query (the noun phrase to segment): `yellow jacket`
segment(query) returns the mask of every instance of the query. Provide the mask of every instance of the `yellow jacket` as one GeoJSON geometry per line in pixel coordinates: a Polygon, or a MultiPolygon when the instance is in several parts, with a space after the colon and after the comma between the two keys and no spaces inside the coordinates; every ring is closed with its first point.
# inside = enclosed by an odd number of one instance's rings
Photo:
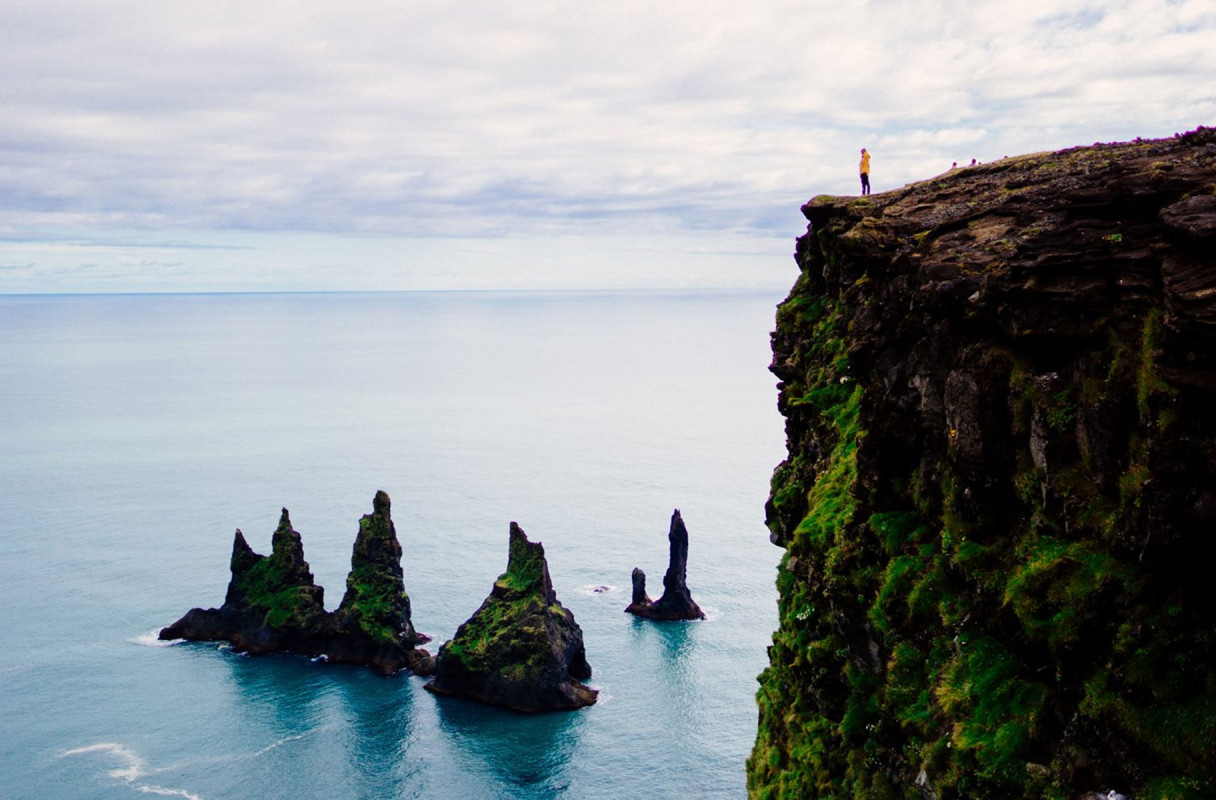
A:
{"type": "Polygon", "coordinates": [[[866,152],[862,154],[860,161],[859,172],[862,174],[868,174],[870,171],[870,154],[866,152]]]}

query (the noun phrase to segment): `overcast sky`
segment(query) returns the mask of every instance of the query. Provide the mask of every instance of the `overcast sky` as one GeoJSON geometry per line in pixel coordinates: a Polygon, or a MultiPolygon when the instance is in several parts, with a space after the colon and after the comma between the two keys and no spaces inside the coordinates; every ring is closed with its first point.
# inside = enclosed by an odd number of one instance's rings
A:
{"type": "Polygon", "coordinates": [[[0,292],[518,287],[785,286],[793,278],[792,239],[806,227],[797,207],[815,193],[856,193],[857,151],[870,148],[875,192],[938,174],[957,162],[1107,141],[1163,136],[1216,122],[1216,3],[1211,0],[1104,0],[1100,2],[825,0],[537,2],[168,0],[2,0],[0,9],[0,292]]]}

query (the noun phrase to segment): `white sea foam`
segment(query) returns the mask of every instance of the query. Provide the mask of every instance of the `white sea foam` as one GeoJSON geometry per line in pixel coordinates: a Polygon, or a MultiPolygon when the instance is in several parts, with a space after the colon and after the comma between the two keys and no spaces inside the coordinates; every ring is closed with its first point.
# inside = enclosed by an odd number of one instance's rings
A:
{"type": "Polygon", "coordinates": [[[618,589],[618,586],[599,584],[590,584],[580,587],[579,591],[585,594],[592,595],[615,593],[618,589]]]}
{"type": "Polygon", "coordinates": [[[59,755],[64,757],[98,753],[110,754],[118,758],[122,765],[107,772],[109,777],[125,782],[141,793],[172,797],[181,797],[187,800],[203,800],[200,796],[183,789],[169,788],[141,781],[146,775],[164,771],[163,769],[149,769],[143,759],[131,749],[119,743],[109,742],[102,742],[68,750],[59,755]]]}
{"type": "Polygon", "coordinates": [[[262,755],[286,744],[306,738],[310,732],[306,732],[300,734],[284,737],[264,747],[257,751],[246,756],[248,758],[256,758],[262,755]]]}
{"type": "Polygon", "coordinates": [[[717,621],[722,615],[721,610],[717,608],[705,606],[701,606],[701,609],[705,615],[704,621],[709,622],[717,621]]]}
{"type": "Polygon", "coordinates": [[[170,789],[163,787],[152,785],[140,785],[135,787],[139,791],[146,794],[152,794],[162,796],[182,797],[188,800],[202,800],[199,796],[191,793],[185,790],[177,789],[170,789]]]}
{"type": "Polygon", "coordinates": [[[112,754],[118,757],[125,765],[117,769],[109,770],[108,776],[130,782],[134,781],[144,773],[145,765],[141,758],[130,749],[118,743],[104,742],[69,750],[62,753],[61,757],[80,755],[99,752],[112,754]]]}
{"type": "Polygon", "coordinates": [[[130,640],[133,643],[141,646],[152,647],[169,647],[186,641],[182,639],[166,640],[161,640],[158,638],[160,629],[153,629],[153,630],[143,633],[130,640]]]}

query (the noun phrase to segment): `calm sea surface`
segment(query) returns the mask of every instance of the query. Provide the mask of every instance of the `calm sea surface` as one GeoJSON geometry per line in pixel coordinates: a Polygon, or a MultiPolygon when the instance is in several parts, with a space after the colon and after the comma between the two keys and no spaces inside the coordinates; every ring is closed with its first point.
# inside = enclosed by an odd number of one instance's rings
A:
{"type": "Polygon", "coordinates": [[[770,294],[404,294],[0,297],[0,797],[15,800],[173,796],[206,800],[342,798],[737,798],[745,795],[744,763],[755,733],[754,689],[776,619],[774,568],[780,552],[768,543],[762,517],[769,476],[784,453],[768,344],[777,296],[770,294]],[[223,602],[233,530],[240,527],[255,550],[267,553],[281,507],[287,507],[330,608],[340,600],[358,521],[378,488],[390,493],[416,627],[443,642],[476,609],[505,565],[510,520],[544,543],[558,596],[580,622],[601,702],[580,712],[525,716],[428,694],[413,676],[377,677],[366,669],[328,665],[293,656],[249,658],[207,644],[158,645],[154,632],[190,608],[223,602]],[[710,617],[705,622],[656,624],[624,615],[632,567],[646,569],[652,596],[661,594],[670,514],[679,507],[690,531],[689,586],[710,617]]]}

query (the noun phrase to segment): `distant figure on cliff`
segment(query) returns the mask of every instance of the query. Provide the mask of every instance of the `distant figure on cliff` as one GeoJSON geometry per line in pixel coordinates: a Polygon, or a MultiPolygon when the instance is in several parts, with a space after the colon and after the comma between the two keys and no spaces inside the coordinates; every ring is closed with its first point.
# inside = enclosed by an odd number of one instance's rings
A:
{"type": "Polygon", "coordinates": [[[861,155],[859,167],[862,192],[862,196],[870,194],[870,184],[869,180],[870,164],[870,155],[865,148],[861,148],[860,153],[861,155]]]}

